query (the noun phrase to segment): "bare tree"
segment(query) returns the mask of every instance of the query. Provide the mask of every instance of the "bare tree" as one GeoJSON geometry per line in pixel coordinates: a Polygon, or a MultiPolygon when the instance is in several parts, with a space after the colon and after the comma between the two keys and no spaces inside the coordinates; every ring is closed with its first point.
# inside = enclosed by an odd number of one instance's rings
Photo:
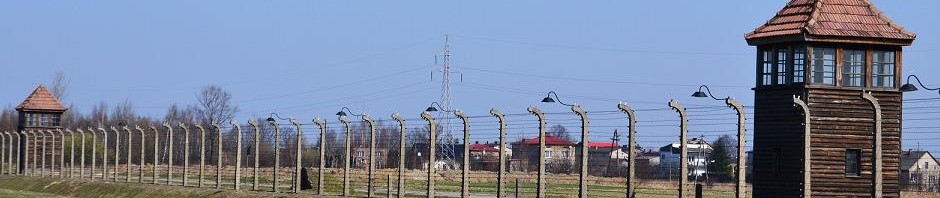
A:
{"type": "Polygon", "coordinates": [[[57,71],[54,75],[53,79],[50,85],[51,85],[50,90],[53,95],[58,99],[61,101],[62,100],[67,97],[68,93],[68,87],[70,83],[70,81],[68,77],[65,73],[61,71],[57,71]]]}
{"type": "Polygon", "coordinates": [[[196,98],[198,102],[199,118],[202,121],[206,123],[223,123],[235,115],[239,110],[239,108],[231,103],[231,94],[224,90],[220,87],[215,85],[209,85],[202,88],[202,90],[197,94],[196,98]]]}

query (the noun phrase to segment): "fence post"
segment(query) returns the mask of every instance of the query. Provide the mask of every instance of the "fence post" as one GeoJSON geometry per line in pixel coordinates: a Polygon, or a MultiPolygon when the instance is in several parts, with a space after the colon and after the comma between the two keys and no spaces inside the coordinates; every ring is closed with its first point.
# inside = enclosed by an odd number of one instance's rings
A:
{"type": "Polygon", "coordinates": [[[0,133],[0,174],[6,174],[6,169],[4,164],[3,163],[7,162],[6,153],[7,152],[3,152],[7,145],[6,139],[7,139],[5,134],[9,134],[8,133],[4,131],[5,132],[0,133]]]}
{"type": "Polygon", "coordinates": [[[11,163],[8,162],[12,159],[12,148],[11,148],[13,144],[12,135],[11,136],[9,132],[4,131],[0,136],[2,136],[3,140],[2,144],[7,147],[3,147],[0,151],[4,151],[4,149],[9,152],[2,152],[1,156],[2,155],[6,156],[6,158],[0,158],[0,170],[4,170],[5,171],[0,171],[0,174],[12,174],[12,170],[11,163]],[[2,163],[7,163],[7,165],[2,165],[2,163]],[[9,139],[9,141],[5,140],[9,139]],[[9,154],[6,153],[11,153],[9,154]]]}
{"type": "Polygon", "coordinates": [[[139,126],[135,126],[135,129],[139,132],[140,136],[139,157],[138,174],[138,183],[143,183],[143,179],[144,175],[143,168],[145,164],[145,137],[144,130],[139,126]]]}
{"type": "Polygon", "coordinates": [[[390,174],[388,175],[387,176],[387,183],[386,196],[387,198],[391,198],[392,197],[391,188],[392,190],[391,183],[392,185],[391,178],[391,174],[390,174]]]}
{"type": "MultiPolygon", "coordinates": [[[[96,137],[97,138],[97,130],[89,126],[88,130],[92,133],[92,147],[91,168],[89,177],[93,182],[95,178],[96,163],[97,145],[96,137]]],[[[97,128],[100,129],[102,128],[97,128]]]]}
{"type": "Polygon", "coordinates": [[[85,151],[86,147],[85,146],[86,142],[85,133],[81,128],[77,128],[76,131],[81,135],[80,154],[80,160],[79,177],[80,179],[84,179],[85,175],[85,151]]]}
{"type": "Polygon", "coordinates": [[[404,187],[405,187],[404,183],[405,161],[405,150],[406,126],[405,119],[398,113],[392,114],[392,118],[396,120],[399,124],[400,128],[399,147],[399,161],[398,165],[397,192],[397,197],[402,197],[404,194],[404,187]]]}
{"type": "Polygon", "coordinates": [[[464,140],[463,157],[462,161],[463,163],[462,169],[461,186],[461,196],[465,198],[469,196],[469,178],[470,164],[469,159],[470,155],[469,151],[470,143],[470,124],[468,118],[464,112],[458,110],[454,110],[454,115],[461,119],[463,123],[463,131],[464,135],[463,140],[464,140]]]}
{"type": "Polygon", "coordinates": [[[74,161],[75,147],[75,140],[73,131],[71,129],[67,129],[65,130],[69,133],[70,141],[70,152],[69,159],[70,163],[69,164],[69,168],[68,177],[70,178],[74,178],[74,173],[73,175],[74,169],[74,165],[75,159],[74,161]]]}
{"type": "MultiPolygon", "coordinates": [[[[36,176],[39,163],[40,159],[39,160],[40,152],[40,145],[42,145],[39,141],[39,137],[41,132],[37,131],[32,131],[33,135],[34,148],[33,153],[33,166],[31,172],[31,176],[36,176]]],[[[41,173],[40,171],[40,175],[41,177],[41,173]]]]}
{"type": "Polygon", "coordinates": [[[114,155],[114,169],[112,177],[113,182],[117,182],[117,177],[119,169],[120,163],[119,165],[120,159],[120,131],[112,125],[111,129],[115,132],[115,136],[114,141],[115,139],[114,150],[115,154],[114,155]]]}
{"type": "Polygon", "coordinates": [[[345,133],[346,139],[345,137],[344,152],[344,160],[343,165],[344,163],[343,186],[343,191],[342,196],[349,196],[349,172],[350,150],[351,142],[350,140],[351,136],[351,132],[348,121],[345,115],[340,115],[338,119],[345,127],[345,133]]]}
{"type": "Polygon", "coordinates": [[[106,129],[102,127],[98,127],[97,130],[103,134],[103,157],[102,162],[103,160],[102,171],[102,175],[101,179],[103,180],[107,180],[108,168],[108,163],[109,165],[108,158],[108,153],[109,155],[108,148],[108,133],[106,129]]]}
{"type": "Polygon", "coordinates": [[[629,105],[625,102],[621,102],[618,106],[618,109],[627,114],[628,120],[628,140],[628,153],[628,166],[627,189],[627,196],[625,197],[632,198],[635,196],[636,173],[636,156],[638,156],[636,150],[636,132],[635,128],[636,122],[636,118],[635,113],[629,105]]]}
{"type": "MultiPolygon", "coordinates": [[[[64,143],[65,138],[63,130],[59,129],[55,130],[59,133],[60,137],[59,141],[60,145],[59,166],[59,174],[60,178],[65,178],[65,154],[65,141],[64,143]]],[[[53,169],[54,171],[54,166],[53,169]]]]}
{"type": "Polygon", "coordinates": [[[236,165],[235,174],[234,188],[236,191],[240,190],[241,172],[241,165],[242,143],[242,131],[240,126],[235,119],[232,119],[228,122],[234,127],[236,135],[236,152],[235,167],[236,165]]]}
{"type": "Polygon", "coordinates": [[[874,131],[873,129],[874,136],[873,173],[873,197],[879,198],[883,196],[882,188],[883,189],[882,152],[882,109],[877,99],[869,92],[863,92],[860,96],[873,106],[874,114],[874,131]]]}
{"type": "Polygon", "coordinates": [[[184,130],[184,156],[183,163],[184,161],[183,171],[182,186],[187,186],[188,182],[189,174],[188,170],[189,164],[189,157],[190,149],[189,142],[190,132],[188,128],[183,122],[179,123],[179,127],[184,130]]]}
{"type": "Polygon", "coordinates": [[[506,174],[506,153],[505,155],[506,147],[505,137],[506,135],[506,125],[505,121],[504,116],[498,109],[492,108],[489,113],[494,116],[498,119],[499,123],[499,140],[500,144],[499,149],[499,167],[497,180],[497,197],[501,198],[506,196],[505,192],[506,174]]]}
{"type": "Polygon", "coordinates": [[[173,174],[172,169],[173,171],[173,158],[174,160],[173,149],[174,142],[173,133],[173,128],[169,122],[164,122],[163,125],[167,132],[167,148],[168,146],[167,154],[168,158],[167,159],[167,176],[166,183],[168,186],[171,185],[173,174]]]}
{"type": "Polygon", "coordinates": [[[680,122],[680,158],[679,162],[680,166],[679,190],[679,197],[681,198],[685,196],[688,174],[688,164],[687,141],[687,116],[684,107],[677,101],[673,99],[667,104],[679,114],[680,122]]]}
{"type": "Polygon", "coordinates": [[[13,160],[14,156],[19,156],[18,155],[18,153],[14,155],[13,151],[14,149],[14,140],[16,140],[18,144],[19,141],[18,138],[13,136],[17,133],[15,132],[11,133],[7,132],[5,132],[9,139],[8,152],[7,157],[8,155],[7,161],[8,165],[7,172],[9,174],[14,175],[18,172],[16,172],[16,168],[14,168],[14,164],[13,160]]]}
{"type": "MultiPolygon", "coordinates": [[[[158,156],[159,138],[160,140],[159,132],[155,127],[151,125],[149,128],[153,133],[154,134],[153,145],[153,164],[151,165],[152,169],[152,184],[157,184],[158,175],[157,171],[158,173],[157,167],[159,163],[158,156]]],[[[143,150],[143,145],[142,148],[143,150]]]]}
{"type": "Polygon", "coordinates": [[[258,190],[259,182],[258,178],[259,176],[259,162],[258,164],[259,156],[260,131],[258,123],[255,119],[249,119],[248,123],[252,128],[254,132],[254,145],[253,178],[253,182],[252,189],[256,191],[258,190]]]}
{"type": "Polygon", "coordinates": [[[320,127],[319,150],[319,159],[318,176],[317,181],[318,179],[317,195],[324,195],[323,193],[324,183],[323,185],[324,179],[323,175],[325,163],[325,158],[326,142],[325,140],[327,131],[326,126],[326,122],[320,118],[316,118],[312,121],[320,127]]]}
{"type": "Polygon", "coordinates": [[[127,134],[127,139],[126,143],[127,147],[126,171],[125,178],[125,183],[130,183],[131,179],[132,161],[132,153],[133,155],[132,148],[132,136],[133,132],[131,130],[128,126],[123,126],[123,128],[127,134]]]}
{"type": "Polygon", "coordinates": [[[198,176],[198,181],[197,186],[201,188],[204,184],[205,159],[205,132],[206,134],[204,127],[200,124],[194,126],[200,131],[200,162],[198,176]]]}
{"type": "Polygon", "coordinates": [[[539,197],[545,197],[545,145],[545,136],[546,138],[545,125],[546,121],[542,112],[536,107],[530,106],[528,109],[529,112],[537,117],[539,121],[539,154],[537,187],[538,185],[536,196],[539,197]]]}
{"type": "Polygon", "coordinates": [[[46,176],[47,168],[46,164],[47,152],[47,147],[48,137],[46,133],[44,131],[40,130],[39,132],[42,136],[42,142],[41,147],[42,153],[39,155],[42,157],[41,162],[40,176],[46,176]]]}
{"type": "Polygon", "coordinates": [[[589,163],[588,159],[590,154],[588,150],[589,138],[589,121],[585,111],[580,105],[574,104],[576,105],[571,106],[572,111],[578,115],[581,119],[581,137],[582,141],[581,150],[581,161],[579,181],[579,197],[583,198],[587,196],[587,191],[588,187],[587,185],[588,167],[589,163]]]}
{"type": "Polygon", "coordinates": [[[275,130],[274,147],[274,154],[275,160],[274,158],[273,176],[272,181],[273,179],[272,192],[278,192],[279,183],[278,178],[278,174],[280,154],[280,144],[281,136],[280,127],[278,123],[273,119],[269,119],[268,122],[273,126],[275,130]]]}
{"type": "Polygon", "coordinates": [[[521,182],[520,178],[516,178],[515,187],[515,197],[517,198],[521,197],[521,182]]]}
{"type": "Polygon", "coordinates": [[[744,109],[742,104],[732,98],[729,97],[725,99],[726,104],[731,107],[736,111],[738,117],[738,121],[737,123],[738,127],[737,132],[738,140],[737,147],[737,155],[736,178],[735,189],[737,198],[743,198],[747,195],[745,194],[746,182],[746,175],[745,148],[746,144],[745,129],[745,114],[744,109]]]}
{"type": "Polygon", "coordinates": [[[221,188],[222,178],[222,140],[221,142],[222,136],[222,130],[220,125],[216,123],[212,123],[212,125],[216,130],[217,133],[216,138],[216,155],[217,159],[216,168],[216,188],[219,189],[221,188]]]}
{"type": "Polygon", "coordinates": [[[436,158],[435,160],[436,152],[436,124],[434,118],[427,112],[422,112],[421,117],[428,122],[429,130],[429,147],[428,158],[427,183],[427,197],[431,198],[435,197],[435,180],[434,176],[436,168],[436,158]]]}
{"type": "Polygon", "coordinates": [[[361,119],[366,122],[369,126],[370,134],[369,160],[367,186],[367,197],[374,197],[374,183],[375,177],[374,179],[375,147],[375,131],[374,122],[371,117],[366,114],[362,114],[361,119]]]}
{"type": "Polygon", "coordinates": [[[301,168],[303,139],[302,132],[302,126],[300,122],[296,119],[291,118],[290,120],[296,128],[296,147],[295,160],[294,181],[293,185],[294,189],[293,188],[294,193],[299,193],[301,189],[301,168]]]}
{"type": "Polygon", "coordinates": [[[19,150],[23,150],[22,156],[20,160],[21,161],[25,164],[20,167],[22,176],[23,175],[30,175],[27,170],[30,166],[29,159],[30,159],[29,146],[29,133],[26,131],[21,131],[19,132],[23,134],[22,136],[23,140],[23,146],[22,144],[19,150]]]}
{"type": "Polygon", "coordinates": [[[17,141],[16,147],[16,155],[15,155],[17,158],[16,162],[16,166],[17,167],[13,168],[13,163],[12,158],[9,160],[11,164],[11,171],[15,174],[19,175],[22,174],[18,171],[23,165],[19,162],[22,162],[22,158],[21,160],[22,154],[21,147],[23,142],[21,138],[21,136],[18,132],[14,131],[12,134],[16,136],[15,140],[17,141]]]}
{"type": "Polygon", "coordinates": [[[808,198],[811,197],[811,156],[811,116],[810,111],[806,103],[798,96],[794,95],[793,98],[794,106],[800,109],[804,117],[803,124],[804,128],[803,137],[803,171],[802,194],[804,198],[808,198]]]}

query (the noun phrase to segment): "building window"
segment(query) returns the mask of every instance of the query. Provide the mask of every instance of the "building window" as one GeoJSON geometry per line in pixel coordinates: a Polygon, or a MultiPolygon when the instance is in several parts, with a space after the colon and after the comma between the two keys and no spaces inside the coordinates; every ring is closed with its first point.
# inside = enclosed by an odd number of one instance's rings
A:
{"type": "Polygon", "coordinates": [[[793,61],[792,74],[793,78],[792,79],[792,83],[803,83],[805,76],[806,56],[806,52],[805,48],[799,47],[795,47],[793,53],[793,61]]]}
{"type": "Polygon", "coordinates": [[[859,176],[860,174],[860,168],[861,160],[860,162],[861,156],[861,150],[859,149],[848,149],[846,150],[845,159],[845,172],[846,176],[859,176]]]}
{"type": "Polygon", "coordinates": [[[772,51],[768,50],[762,50],[761,53],[761,62],[762,68],[760,73],[761,79],[761,85],[772,85],[773,83],[773,74],[774,70],[773,65],[773,56],[772,51]]]}
{"type": "Polygon", "coordinates": [[[545,158],[552,158],[553,154],[552,150],[549,148],[545,150],[545,158]]]}
{"type": "Polygon", "coordinates": [[[895,87],[895,51],[874,51],[873,54],[872,70],[873,74],[872,81],[873,81],[872,86],[877,87],[895,87]]]}
{"type": "Polygon", "coordinates": [[[362,151],[357,151],[356,153],[357,157],[364,157],[364,152],[362,151]]]}
{"type": "Polygon", "coordinates": [[[565,158],[569,158],[570,156],[570,149],[568,148],[564,148],[562,153],[562,157],[565,158]]]}
{"type": "Polygon", "coordinates": [[[788,77],[787,72],[789,57],[789,53],[788,48],[776,49],[776,66],[775,64],[776,72],[776,84],[787,84],[788,77]]]}
{"type": "Polygon", "coordinates": [[[831,85],[835,85],[836,63],[836,52],[834,48],[815,48],[813,52],[812,83],[818,84],[831,85]]]}
{"type": "Polygon", "coordinates": [[[861,87],[865,85],[865,72],[866,52],[863,50],[844,50],[843,54],[842,77],[842,86],[855,87],[861,87]]]}

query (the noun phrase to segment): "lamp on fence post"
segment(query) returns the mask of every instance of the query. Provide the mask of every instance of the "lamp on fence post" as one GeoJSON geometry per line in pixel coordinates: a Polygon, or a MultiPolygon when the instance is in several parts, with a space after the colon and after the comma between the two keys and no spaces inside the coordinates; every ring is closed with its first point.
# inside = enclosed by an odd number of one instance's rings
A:
{"type": "Polygon", "coordinates": [[[746,197],[745,192],[746,185],[745,180],[746,176],[745,147],[746,143],[745,128],[745,119],[746,121],[743,105],[739,102],[730,97],[720,99],[714,96],[706,85],[701,85],[698,90],[692,94],[692,97],[703,98],[709,98],[716,100],[724,100],[728,106],[735,110],[738,118],[737,123],[737,136],[738,140],[737,145],[737,158],[735,190],[735,196],[738,198],[746,197]]]}
{"type": "Polygon", "coordinates": [[[589,130],[588,129],[590,124],[585,111],[580,105],[574,104],[567,104],[561,101],[556,92],[550,90],[545,98],[543,98],[541,102],[546,103],[557,103],[571,108],[571,110],[581,118],[581,136],[582,142],[580,150],[581,156],[580,164],[579,187],[578,197],[587,197],[587,193],[588,159],[589,130]]]}
{"type": "Polygon", "coordinates": [[[216,184],[216,188],[219,189],[221,188],[222,178],[222,140],[221,142],[222,135],[222,131],[221,126],[217,123],[212,123],[212,126],[215,128],[216,132],[216,184]]]}
{"type": "Polygon", "coordinates": [[[679,186],[678,193],[680,198],[686,194],[687,189],[688,169],[687,136],[687,117],[685,109],[679,102],[673,99],[667,105],[674,110],[679,114],[680,122],[680,156],[679,163],[680,167],[679,186]]]}
{"type": "Polygon", "coordinates": [[[400,197],[402,197],[404,193],[404,177],[405,165],[404,161],[405,149],[406,125],[405,120],[399,113],[395,113],[391,115],[399,124],[400,128],[399,147],[399,157],[398,155],[399,164],[398,162],[397,195],[400,197]]]}
{"type": "Polygon", "coordinates": [[[435,180],[434,176],[436,168],[436,163],[435,159],[436,153],[436,124],[434,118],[426,111],[421,113],[421,117],[428,122],[429,130],[429,147],[428,158],[427,183],[427,197],[431,198],[435,197],[435,180]]]}
{"type": "Polygon", "coordinates": [[[939,90],[940,90],[940,88],[930,88],[926,87],[916,75],[909,75],[907,79],[907,83],[903,85],[899,88],[899,91],[906,92],[910,92],[920,90],[913,84],[911,84],[911,80],[912,78],[924,89],[932,91],[939,90]]]}
{"type": "Polygon", "coordinates": [[[280,144],[279,142],[281,138],[280,126],[278,122],[272,117],[270,117],[265,120],[275,128],[274,149],[274,157],[273,176],[272,181],[273,179],[272,192],[278,192],[279,183],[278,178],[278,171],[280,163],[279,164],[280,154],[280,144]]]}
{"type": "Polygon", "coordinates": [[[538,167],[537,186],[538,186],[536,191],[537,197],[545,197],[545,166],[546,136],[546,132],[545,127],[546,121],[543,112],[534,106],[530,106],[527,110],[538,118],[539,124],[539,156],[538,167]]]}
{"type": "Polygon", "coordinates": [[[350,153],[351,139],[350,141],[351,135],[351,131],[347,117],[347,112],[355,116],[362,116],[357,114],[352,113],[347,107],[342,107],[340,111],[336,113],[340,122],[344,125],[345,129],[346,139],[345,137],[344,154],[344,162],[343,187],[343,191],[342,196],[349,196],[349,171],[350,153]]]}
{"type": "Polygon", "coordinates": [[[318,180],[317,195],[323,196],[324,185],[323,182],[324,182],[323,171],[324,173],[326,146],[326,132],[327,134],[326,124],[325,120],[321,119],[318,117],[313,120],[314,123],[318,125],[320,129],[319,148],[318,147],[319,153],[318,173],[317,180],[318,180]]]}
{"type": "Polygon", "coordinates": [[[232,119],[228,122],[235,128],[236,138],[236,150],[235,169],[235,173],[234,190],[240,190],[241,172],[241,165],[242,143],[242,130],[240,126],[235,119],[232,119]]]}
{"type": "Polygon", "coordinates": [[[636,150],[637,145],[636,140],[636,132],[635,128],[636,122],[636,118],[634,110],[625,102],[621,102],[618,106],[618,109],[627,114],[629,127],[628,132],[629,132],[628,136],[628,166],[627,189],[627,193],[626,197],[630,198],[634,198],[636,193],[635,191],[636,175],[635,177],[636,167],[636,156],[638,156],[636,150]]]}
{"type": "Polygon", "coordinates": [[[461,119],[463,123],[464,140],[463,141],[463,153],[464,153],[462,161],[463,165],[462,169],[461,184],[461,197],[469,197],[469,168],[470,164],[469,159],[469,142],[470,129],[468,117],[462,112],[458,110],[449,110],[443,107],[437,102],[432,102],[426,110],[426,112],[434,112],[439,110],[445,112],[454,113],[454,115],[461,119]],[[436,105],[439,108],[435,108],[436,105]]]}

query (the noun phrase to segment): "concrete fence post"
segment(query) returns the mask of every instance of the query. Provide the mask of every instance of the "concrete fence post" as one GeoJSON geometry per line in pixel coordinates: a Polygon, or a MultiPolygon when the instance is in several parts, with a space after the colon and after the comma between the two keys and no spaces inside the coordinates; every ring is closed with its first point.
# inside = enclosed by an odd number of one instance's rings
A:
{"type": "Polygon", "coordinates": [[[253,164],[253,181],[252,190],[258,191],[259,187],[259,162],[258,164],[259,157],[260,135],[260,127],[255,119],[251,119],[247,122],[251,127],[254,133],[254,148],[253,155],[254,159],[253,164]]]}
{"type": "Polygon", "coordinates": [[[153,133],[153,162],[151,166],[152,172],[152,184],[157,184],[158,177],[159,177],[157,168],[159,163],[159,157],[158,152],[160,135],[158,130],[153,126],[148,127],[153,133]]]}
{"type": "Polygon", "coordinates": [[[469,191],[469,182],[470,160],[469,162],[470,154],[469,150],[470,146],[470,126],[469,119],[466,114],[458,110],[454,110],[454,115],[461,119],[463,123],[463,143],[464,143],[462,164],[463,163],[462,169],[461,186],[461,197],[466,198],[470,196],[469,191]]]}
{"type": "Polygon", "coordinates": [[[861,97],[871,105],[874,111],[874,128],[872,132],[874,133],[873,148],[873,165],[872,178],[873,188],[872,197],[879,198],[883,197],[883,168],[882,155],[883,151],[882,146],[882,109],[877,98],[872,95],[871,92],[862,92],[861,97]]]}
{"type": "Polygon", "coordinates": [[[59,133],[60,154],[59,155],[59,174],[60,178],[65,178],[65,169],[66,171],[65,164],[65,135],[63,131],[64,130],[58,129],[55,131],[59,133]]]}
{"type": "Polygon", "coordinates": [[[293,189],[293,193],[299,193],[301,189],[301,176],[302,170],[301,172],[302,152],[303,141],[302,130],[302,126],[300,122],[296,119],[291,118],[290,120],[292,124],[296,127],[296,144],[295,163],[293,189]]]}
{"type": "Polygon", "coordinates": [[[114,163],[113,161],[114,167],[113,174],[111,175],[111,179],[115,182],[117,182],[117,177],[119,170],[120,166],[119,161],[120,163],[120,132],[116,127],[112,126],[111,129],[115,134],[114,155],[114,163]]]}
{"type": "Polygon", "coordinates": [[[588,188],[587,184],[588,170],[589,146],[589,127],[590,123],[586,114],[583,108],[579,105],[575,104],[576,105],[571,106],[571,110],[581,118],[581,136],[582,142],[580,150],[581,150],[580,168],[579,183],[579,197],[583,198],[587,196],[588,188]]]}
{"type": "Polygon", "coordinates": [[[275,160],[274,158],[273,174],[272,181],[273,179],[272,192],[278,192],[279,188],[279,180],[278,178],[279,172],[278,172],[280,164],[279,160],[280,158],[280,143],[281,137],[280,126],[277,122],[272,119],[268,121],[274,128],[275,132],[274,145],[274,154],[275,160]]]}
{"type": "Polygon", "coordinates": [[[213,123],[212,125],[215,129],[216,133],[216,182],[216,188],[219,189],[221,188],[222,180],[222,130],[221,126],[217,123],[213,123]]]}
{"type": "Polygon", "coordinates": [[[5,133],[8,137],[9,141],[7,157],[7,173],[13,175],[17,174],[16,168],[14,168],[14,162],[13,158],[19,154],[14,155],[14,141],[16,140],[18,144],[18,137],[14,137],[16,133],[16,132],[11,133],[9,132],[5,132],[5,133]]]}
{"type": "Polygon", "coordinates": [[[680,166],[679,187],[678,191],[679,193],[679,197],[682,198],[686,193],[686,188],[688,176],[688,164],[687,141],[687,121],[688,121],[685,109],[679,102],[673,99],[667,104],[679,114],[680,122],[680,158],[679,162],[680,166]]]}
{"type": "Polygon", "coordinates": [[[29,159],[30,159],[29,146],[29,133],[25,131],[21,131],[19,132],[23,134],[23,145],[20,147],[23,152],[21,155],[22,156],[20,160],[24,164],[20,169],[21,174],[26,175],[32,175],[26,170],[30,168],[30,164],[29,159]]]}
{"type": "Polygon", "coordinates": [[[636,118],[635,113],[629,105],[625,102],[621,102],[618,106],[618,109],[627,114],[628,122],[628,140],[628,162],[627,193],[626,197],[631,198],[635,197],[636,181],[636,156],[638,156],[636,149],[637,145],[636,140],[636,118]]]}
{"type": "Polygon", "coordinates": [[[802,112],[804,118],[803,123],[804,130],[803,135],[803,166],[802,173],[803,171],[802,192],[803,198],[807,198],[811,197],[811,174],[812,170],[811,165],[812,160],[811,159],[811,116],[810,111],[806,103],[798,96],[794,95],[793,97],[794,107],[799,108],[802,112]]]}
{"type": "Polygon", "coordinates": [[[399,127],[400,132],[399,141],[398,171],[397,186],[397,197],[403,197],[405,188],[404,180],[405,164],[405,157],[406,133],[407,133],[405,120],[399,113],[395,113],[390,116],[394,119],[399,123],[399,127]]]}
{"type": "Polygon", "coordinates": [[[7,161],[5,149],[7,145],[8,145],[6,141],[7,137],[6,136],[7,132],[3,131],[5,132],[0,133],[0,174],[6,174],[6,165],[2,163],[6,163],[7,161]]]}
{"type": "Polygon", "coordinates": [[[506,197],[505,190],[506,176],[506,143],[505,139],[506,133],[506,125],[504,116],[497,108],[492,108],[489,113],[494,116],[498,119],[499,125],[499,154],[498,158],[499,162],[498,167],[499,167],[497,181],[497,197],[499,198],[506,197]]]}
{"type": "Polygon", "coordinates": [[[123,126],[124,131],[127,133],[127,138],[126,142],[127,148],[126,152],[127,152],[126,166],[125,183],[130,183],[131,181],[131,175],[133,162],[132,149],[132,143],[133,141],[132,136],[133,132],[131,130],[128,126],[123,126]]]}
{"type": "Polygon", "coordinates": [[[234,127],[236,135],[236,150],[235,169],[235,173],[234,188],[236,191],[240,190],[241,178],[241,166],[242,144],[242,130],[240,124],[234,119],[232,119],[228,122],[234,127]]]}
{"type": "Polygon", "coordinates": [[[109,152],[108,149],[109,148],[108,143],[108,133],[106,129],[102,127],[98,127],[97,130],[103,134],[103,150],[102,163],[103,161],[102,168],[102,175],[101,179],[103,180],[107,180],[109,162],[108,159],[109,152]]]}
{"type": "Polygon", "coordinates": [[[65,130],[69,133],[70,141],[69,169],[68,176],[70,178],[74,178],[74,171],[75,165],[74,167],[75,159],[75,139],[73,131],[71,129],[67,129],[65,130]]]}
{"type": "MultiPolygon", "coordinates": [[[[38,166],[40,161],[39,156],[40,158],[41,154],[40,145],[44,145],[40,142],[39,136],[40,138],[41,132],[37,131],[33,131],[32,130],[34,147],[33,152],[33,164],[31,174],[31,176],[36,176],[37,173],[40,166],[38,166]]],[[[40,175],[41,177],[41,173],[40,171],[40,175]]]]}
{"type": "Polygon", "coordinates": [[[86,144],[85,132],[80,128],[79,128],[75,130],[80,134],[81,138],[80,151],[80,160],[79,175],[79,179],[84,179],[85,177],[85,158],[86,148],[85,144],[86,144]]]}
{"type": "Polygon", "coordinates": [[[14,131],[14,132],[10,133],[16,136],[15,140],[17,141],[16,147],[14,148],[17,148],[16,151],[15,155],[17,159],[16,162],[13,162],[11,157],[10,164],[11,162],[11,167],[15,164],[15,168],[11,168],[12,173],[18,175],[19,175],[23,174],[19,171],[23,166],[22,161],[22,149],[20,149],[23,143],[20,133],[14,131]]]}
{"type": "MultiPolygon", "coordinates": [[[[139,126],[135,126],[135,129],[139,132],[140,136],[139,152],[138,179],[138,183],[143,183],[144,173],[143,168],[146,163],[145,160],[145,133],[143,129],[139,126]]],[[[156,178],[155,176],[154,179],[156,178]]]]}
{"type": "Polygon", "coordinates": [[[167,176],[166,183],[168,186],[172,184],[173,171],[173,161],[174,157],[173,153],[174,147],[173,149],[174,141],[173,132],[173,128],[169,122],[164,122],[163,125],[167,133],[167,143],[166,143],[168,148],[166,152],[167,152],[167,176]]]}
{"type": "Polygon", "coordinates": [[[44,131],[40,130],[41,131],[37,131],[41,134],[42,138],[41,141],[41,150],[40,157],[42,158],[41,161],[40,173],[39,176],[46,176],[47,169],[46,158],[48,158],[47,146],[48,138],[47,134],[44,131]]]}
{"type": "Polygon", "coordinates": [[[90,174],[89,176],[92,181],[94,181],[95,177],[96,164],[97,146],[97,139],[96,141],[97,135],[97,130],[93,128],[89,127],[88,129],[92,134],[92,139],[91,143],[92,143],[91,161],[91,165],[90,174]]]}
{"type": "Polygon", "coordinates": [[[436,124],[434,118],[427,112],[423,112],[421,115],[422,118],[428,122],[429,130],[429,142],[427,179],[427,197],[431,198],[435,197],[435,179],[434,175],[436,170],[436,143],[437,139],[436,134],[436,124]]]}
{"type": "Polygon", "coordinates": [[[737,160],[735,184],[735,191],[736,198],[746,198],[746,170],[745,149],[746,144],[745,127],[745,123],[746,117],[743,106],[742,104],[732,98],[728,97],[725,101],[727,105],[735,110],[738,117],[737,122],[737,134],[738,138],[737,147],[737,160]]]}
{"type": "Polygon", "coordinates": [[[375,152],[375,146],[376,142],[375,135],[375,124],[373,119],[364,113],[360,118],[368,124],[370,134],[369,149],[370,153],[369,158],[367,186],[367,197],[373,197],[375,192],[374,186],[375,180],[374,174],[375,152]]]}
{"type": "Polygon", "coordinates": [[[199,130],[200,134],[200,155],[199,153],[200,159],[199,163],[200,162],[198,174],[198,180],[197,187],[201,187],[200,188],[204,186],[205,164],[205,145],[206,147],[205,136],[206,132],[204,127],[200,124],[199,125],[195,125],[195,127],[199,130]]]}
{"type": "Polygon", "coordinates": [[[318,147],[319,153],[319,160],[317,182],[318,180],[317,195],[324,195],[323,189],[324,187],[324,175],[323,177],[325,163],[326,143],[325,138],[326,140],[326,122],[320,118],[316,118],[312,121],[320,128],[319,149],[318,147]]]}
{"type": "Polygon", "coordinates": [[[543,113],[537,107],[531,106],[528,109],[529,112],[537,117],[539,121],[539,153],[537,185],[538,186],[536,196],[539,197],[545,197],[546,192],[545,191],[545,164],[546,140],[545,142],[546,134],[546,128],[545,130],[546,121],[543,113]]]}
{"type": "Polygon", "coordinates": [[[349,191],[349,174],[350,168],[349,164],[350,160],[351,132],[350,125],[349,127],[349,122],[345,116],[341,115],[338,119],[345,127],[345,135],[344,152],[343,165],[344,163],[343,184],[343,191],[342,196],[350,196],[349,191]]]}
{"type": "Polygon", "coordinates": [[[190,143],[189,139],[190,135],[190,132],[187,126],[183,123],[179,123],[179,127],[184,131],[184,150],[183,163],[182,172],[183,170],[182,186],[187,186],[188,184],[189,172],[189,170],[188,172],[190,156],[189,158],[190,148],[190,143]]]}

